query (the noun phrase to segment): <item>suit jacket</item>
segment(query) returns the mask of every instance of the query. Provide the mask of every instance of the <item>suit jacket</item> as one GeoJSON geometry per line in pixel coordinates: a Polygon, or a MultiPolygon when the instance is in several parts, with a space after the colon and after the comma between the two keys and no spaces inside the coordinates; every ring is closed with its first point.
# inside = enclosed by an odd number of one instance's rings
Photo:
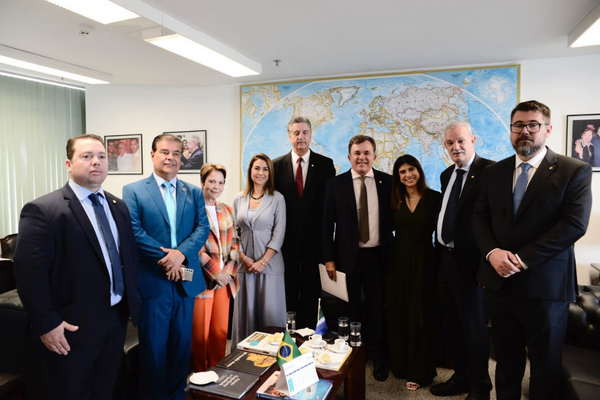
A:
{"type": "MultiPolygon", "coordinates": [[[[72,348],[100,345],[107,337],[111,311],[110,288],[110,278],[98,239],[86,212],[68,183],[62,188],[26,204],[21,211],[18,241],[14,258],[19,295],[27,312],[36,335],[42,335],[57,327],[63,321],[80,327],[76,332],[65,331],[65,335],[72,348]]],[[[125,295],[122,301],[127,301],[133,321],[137,322],[141,305],[140,297],[137,288],[137,265],[136,246],[128,210],[124,202],[105,191],[105,196],[119,233],[119,249],[125,284],[125,295]]]]}
{"type": "Polygon", "coordinates": [[[203,152],[199,147],[193,151],[189,158],[187,158],[182,156],[181,169],[189,169],[198,170],[202,168],[204,161],[203,156],[203,152]]]}
{"type": "MultiPolygon", "coordinates": [[[[240,249],[249,257],[257,261],[262,257],[268,248],[275,250],[276,254],[271,258],[261,274],[269,274],[276,275],[284,273],[284,263],[281,249],[285,235],[286,225],[285,200],[279,192],[274,192],[272,196],[266,193],[252,221],[248,219],[248,210],[250,199],[249,195],[243,196],[239,192],[234,198],[233,205],[235,216],[235,222],[240,239],[240,249]]],[[[238,273],[247,273],[246,267],[239,269],[238,273]]]]}
{"type": "MultiPolygon", "coordinates": [[[[237,294],[239,287],[239,282],[237,277],[237,273],[239,261],[239,240],[234,221],[233,209],[229,206],[221,202],[216,202],[216,211],[218,222],[217,226],[215,226],[212,219],[208,217],[210,224],[210,231],[207,240],[199,253],[200,264],[203,269],[204,278],[207,283],[215,280],[218,275],[222,272],[226,272],[233,278],[228,285],[233,298],[237,294]],[[220,268],[221,250],[223,255],[224,267],[220,268]],[[217,230],[219,234],[219,239],[217,236],[217,230]]],[[[213,298],[214,290],[206,289],[201,295],[202,298],[213,298]]]]}
{"type": "Polygon", "coordinates": [[[477,279],[489,289],[498,290],[510,279],[513,293],[524,297],[551,300],[574,300],[576,292],[576,267],[573,245],[587,230],[592,204],[591,181],[592,171],[590,166],[575,159],[559,155],[549,150],[529,184],[519,208],[513,218],[513,176],[515,165],[515,155],[486,168],[484,175],[484,184],[473,214],[473,230],[483,257],[477,279]],[[510,251],[518,255],[528,268],[507,278],[501,278],[484,256],[496,248],[510,251]]]}
{"type": "MultiPolygon", "coordinates": [[[[156,263],[166,255],[159,247],[171,248],[171,236],[166,205],[154,175],[123,187],[123,199],[128,206],[138,247],[139,265],[139,290],[142,297],[149,298],[155,298],[159,297],[167,285],[171,284],[162,268],[156,263]]],[[[176,191],[177,213],[176,217],[178,249],[185,255],[187,267],[194,270],[193,280],[181,282],[186,293],[189,297],[194,297],[205,289],[205,283],[201,272],[198,253],[206,241],[210,229],[205,208],[205,203],[202,192],[198,187],[177,179],[176,191]]]]}
{"type": "MultiPolygon", "coordinates": [[[[474,207],[479,195],[483,181],[483,172],[486,167],[495,162],[475,155],[461,193],[454,225],[455,238],[454,239],[454,248],[456,252],[458,270],[457,272],[465,283],[469,283],[476,284],[476,277],[480,262],[481,255],[473,234],[472,227],[472,216],[474,207]]],[[[442,199],[448,187],[448,184],[456,166],[453,164],[444,171],[440,176],[442,191],[442,199]]],[[[436,246],[438,253],[441,245],[436,239],[436,246]]]]}
{"type": "Polygon", "coordinates": [[[282,250],[286,259],[317,263],[321,256],[321,237],[323,208],[326,182],[330,178],[335,176],[336,172],[332,159],[311,151],[310,159],[302,197],[300,198],[297,189],[295,176],[296,172],[292,164],[291,152],[278,158],[273,161],[274,171],[275,188],[284,196],[286,205],[287,224],[282,250]]]}
{"type": "MultiPolygon", "coordinates": [[[[358,216],[351,171],[346,172],[328,180],[326,189],[323,220],[323,262],[335,261],[337,270],[347,273],[352,273],[356,263],[359,247],[359,237],[358,216]]],[[[391,188],[392,179],[390,175],[377,170],[373,169],[378,194],[380,239],[385,261],[387,257],[387,251],[392,240],[392,215],[390,210],[391,188]]]]}

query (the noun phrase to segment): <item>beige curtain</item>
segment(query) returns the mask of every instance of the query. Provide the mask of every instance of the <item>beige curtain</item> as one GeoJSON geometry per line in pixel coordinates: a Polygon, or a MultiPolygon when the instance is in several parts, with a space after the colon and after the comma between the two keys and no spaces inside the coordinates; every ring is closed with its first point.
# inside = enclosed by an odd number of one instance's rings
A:
{"type": "Polygon", "coordinates": [[[0,238],[12,233],[17,233],[20,211],[24,204],[61,187],[68,181],[68,175],[65,165],[66,155],[66,143],[68,139],[85,132],[85,92],[77,89],[36,82],[0,75],[0,238]]]}

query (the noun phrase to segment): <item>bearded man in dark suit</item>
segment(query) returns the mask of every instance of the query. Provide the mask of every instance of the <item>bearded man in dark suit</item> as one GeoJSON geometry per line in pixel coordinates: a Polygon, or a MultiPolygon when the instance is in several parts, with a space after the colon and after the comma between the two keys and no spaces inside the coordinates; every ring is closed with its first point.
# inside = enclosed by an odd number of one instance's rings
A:
{"type": "Polygon", "coordinates": [[[486,168],[484,175],[484,184],[473,214],[473,228],[478,245],[484,257],[477,276],[478,281],[486,287],[486,299],[492,323],[492,334],[497,358],[496,391],[498,400],[521,399],[521,383],[528,355],[531,367],[531,374],[529,395],[532,400],[558,399],[560,395],[561,358],[568,317],[569,302],[575,299],[577,289],[574,244],[586,232],[589,221],[592,201],[591,184],[592,169],[581,161],[555,153],[544,145],[552,130],[550,108],[536,101],[527,101],[517,105],[511,114],[511,141],[517,154],[486,168]]]}

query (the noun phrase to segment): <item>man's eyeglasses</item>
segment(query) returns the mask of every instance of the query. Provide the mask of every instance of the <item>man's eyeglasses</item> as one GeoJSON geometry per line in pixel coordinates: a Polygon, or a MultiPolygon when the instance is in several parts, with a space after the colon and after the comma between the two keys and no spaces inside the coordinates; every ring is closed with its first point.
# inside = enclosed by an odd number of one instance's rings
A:
{"type": "Polygon", "coordinates": [[[527,131],[530,133],[535,133],[539,132],[542,125],[548,125],[550,124],[533,122],[532,123],[524,124],[516,123],[518,124],[512,124],[510,125],[512,133],[521,133],[524,127],[527,127],[527,131]]]}

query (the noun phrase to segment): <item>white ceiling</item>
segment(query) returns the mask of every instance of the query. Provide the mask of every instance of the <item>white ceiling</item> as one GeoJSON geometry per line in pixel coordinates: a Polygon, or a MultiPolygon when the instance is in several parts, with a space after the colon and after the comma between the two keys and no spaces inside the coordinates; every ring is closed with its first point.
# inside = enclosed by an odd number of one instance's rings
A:
{"type": "Polygon", "coordinates": [[[262,75],[240,78],[232,78],[155,47],[127,33],[139,29],[133,22],[104,26],[41,0],[0,0],[0,44],[16,48],[110,74],[114,85],[152,85],[203,86],[274,81],[319,77],[475,65],[502,64],[531,59],[562,57],[600,53],[600,46],[576,49],[567,48],[567,36],[582,19],[598,4],[598,0],[284,0],[143,0],[148,4],[209,35],[263,65],[262,75]],[[89,37],[81,37],[78,33],[82,26],[91,31],[89,37]],[[275,59],[283,60],[278,68],[274,63],[275,59]]]}

